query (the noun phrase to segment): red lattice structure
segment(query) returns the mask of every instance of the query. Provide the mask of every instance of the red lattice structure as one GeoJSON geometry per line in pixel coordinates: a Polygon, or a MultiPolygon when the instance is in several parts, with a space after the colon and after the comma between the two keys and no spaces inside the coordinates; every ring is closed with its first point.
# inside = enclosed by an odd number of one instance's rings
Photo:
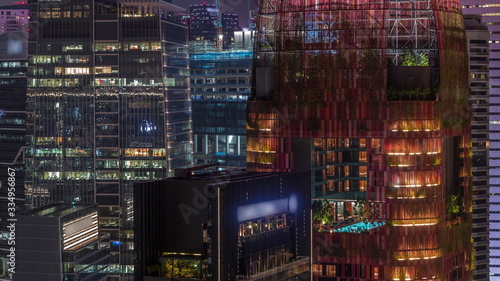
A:
{"type": "Polygon", "coordinates": [[[261,0],[256,43],[253,100],[248,103],[248,134],[247,161],[249,170],[282,172],[308,168],[313,170],[312,187],[313,197],[327,200],[335,205],[335,221],[339,218],[337,207],[353,214],[355,202],[365,198],[365,215],[355,219],[383,223],[378,227],[358,233],[316,231],[314,235],[314,280],[340,280],[344,278],[355,280],[469,280],[472,264],[470,210],[471,163],[467,44],[458,1],[435,1],[359,0],[355,1],[297,0],[261,0]]]}

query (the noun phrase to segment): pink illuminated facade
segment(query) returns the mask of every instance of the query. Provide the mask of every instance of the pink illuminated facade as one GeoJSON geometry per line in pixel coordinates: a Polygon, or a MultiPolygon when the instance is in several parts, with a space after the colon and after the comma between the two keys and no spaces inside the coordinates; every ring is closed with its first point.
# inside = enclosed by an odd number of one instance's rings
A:
{"type": "Polygon", "coordinates": [[[247,125],[248,132],[247,163],[249,169],[256,171],[290,171],[304,169],[312,169],[311,187],[314,198],[328,201],[333,208],[331,222],[316,221],[313,243],[313,268],[315,280],[470,280],[472,263],[470,215],[471,211],[470,192],[470,121],[467,53],[464,28],[458,1],[399,1],[395,0],[321,1],[300,0],[292,1],[262,0],[257,25],[256,51],[253,100],[249,102],[247,125]]]}
{"type": "Polygon", "coordinates": [[[29,10],[27,5],[20,4],[16,5],[0,7],[0,35],[7,32],[18,31],[27,31],[28,24],[29,20],[29,10]]]}

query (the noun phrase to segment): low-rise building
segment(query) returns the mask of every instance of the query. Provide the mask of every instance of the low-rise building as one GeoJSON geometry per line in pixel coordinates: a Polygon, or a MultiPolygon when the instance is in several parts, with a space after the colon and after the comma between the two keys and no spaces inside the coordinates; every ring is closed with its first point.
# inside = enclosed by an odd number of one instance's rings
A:
{"type": "Polygon", "coordinates": [[[99,235],[97,207],[93,205],[50,204],[21,213],[17,217],[17,221],[12,222],[15,226],[15,242],[10,251],[15,253],[13,279],[15,281],[38,280],[42,281],[61,280],[69,281],[84,280],[90,280],[95,281],[108,280],[109,248],[109,235],[99,235]]]}
{"type": "Polygon", "coordinates": [[[272,173],[222,172],[194,175],[189,170],[185,176],[136,184],[134,192],[135,210],[135,237],[136,263],[135,280],[171,280],[169,278],[231,281],[238,280],[308,280],[310,275],[311,210],[310,205],[310,172],[302,172],[282,174],[272,173]]]}

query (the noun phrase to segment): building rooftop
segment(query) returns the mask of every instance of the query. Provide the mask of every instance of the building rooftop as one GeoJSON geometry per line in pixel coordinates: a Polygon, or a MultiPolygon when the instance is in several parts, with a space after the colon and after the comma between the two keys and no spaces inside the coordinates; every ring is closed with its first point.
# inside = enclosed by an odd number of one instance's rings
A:
{"type": "Polygon", "coordinates": [[[468,30],[483,30],[487,31],[488,30],[487,26],[481,23],[481,16],[479,15],[468,15],[464,16],[464,21],[465,29],[468,30]]]}
{"type": "Polygon", "coordinates": [[[261,178],[262,177],[266,177],[278,174],[281,174],[279,173],[255,172],[249,172],[244,169],[233,169],[235,170],[214,171],[210,171],[193,173],[189,176],[178,176],[165,179],[166,180],[194,180],[198,181],[215,180],[220,179],[225,181],[229,180],[235,182],[233,181],[238,181],[245,180],[257,177],[261,178]]]}
{"type": "Polygon", "coordinates": [[[62,204],[54,203],[31,209],[21,213],[23,215],[33,216],[54,217],[64,217],[66,216],[87,208],[92,207],[92,205],[78,205],[62,204]]]}
{"type": "Polygon", "coordinates": [[[25,4],[10,5],[4,6],[0,6],[0,10],[29,10],[29,6],[27,2],[25,2],[25,4]]]}

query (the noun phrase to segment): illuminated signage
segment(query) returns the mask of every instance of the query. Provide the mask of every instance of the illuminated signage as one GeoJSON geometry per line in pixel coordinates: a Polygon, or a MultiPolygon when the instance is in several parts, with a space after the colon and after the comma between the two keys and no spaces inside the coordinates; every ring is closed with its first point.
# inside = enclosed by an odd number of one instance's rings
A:
{"type": "Polygon", "coordinates": [[[293,194],[288,198],[286,198],[263,202],[247,205],[242,206],[238,207],[237,211],[237,215],[238,223],[254,219],[268,216],[278,214],[292,212],[290,213],[295,213],[297,209],[298,203],[297,197],[293,194]]]}

